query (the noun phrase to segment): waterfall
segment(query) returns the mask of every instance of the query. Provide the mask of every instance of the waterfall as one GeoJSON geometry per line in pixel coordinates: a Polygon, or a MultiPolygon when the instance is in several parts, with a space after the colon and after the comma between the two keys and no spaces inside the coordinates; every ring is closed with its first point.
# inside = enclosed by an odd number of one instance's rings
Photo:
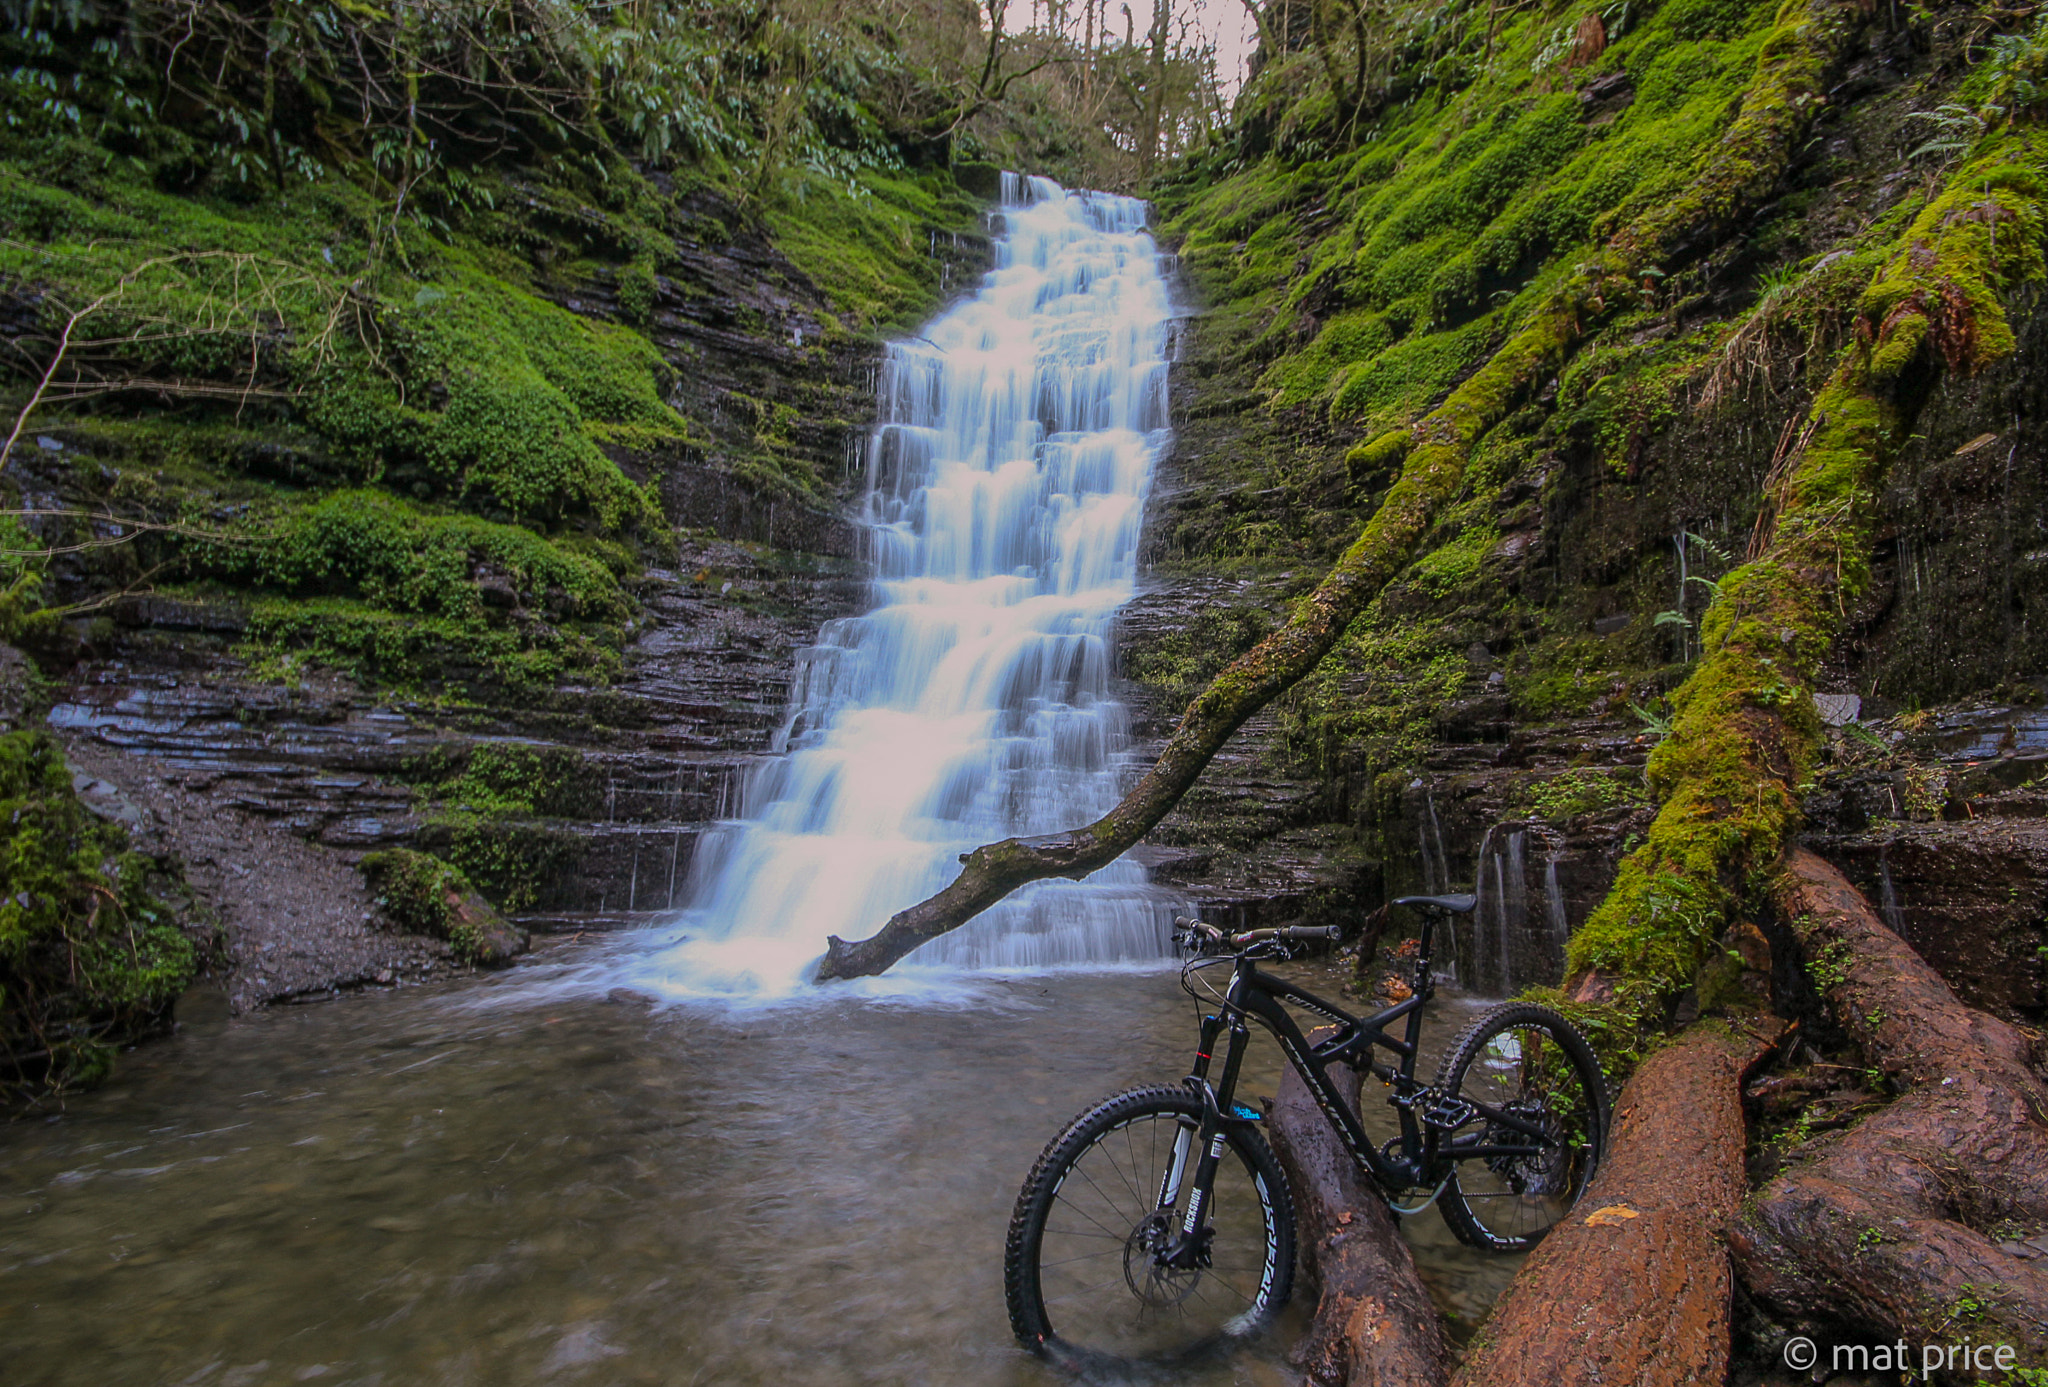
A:
{"type": "MultiPolygon", "coordinates": [[[[880,421],[867,440],[865,515],[876,575],[868,613],[828,623],[798,662],[776,752],[751,771],[736,817],[704,836],[690,866],[681,939],[650,960],[663,990],[705,993],[784,992],[799,986],[830,935],[859,939],[957,875],[960,855],[987,841],[1078,827],[1117,803],[1128,759],[1126,711],[1110,696],[1110,622],[1135,589],[1137,542],[1154,465],[1169,439],[1166,385],[1170,300],[1142,202],[1005,174],[991,270],[976,293],[888,351],[878,385],[880,421]]],[[[1118,861],[1081,882],[1041,882],[914,954],[907,963],[1005,968],[1121,963],[1167,957],[1173,898],[1146,885],[1142,867],[1118,861]]]]}

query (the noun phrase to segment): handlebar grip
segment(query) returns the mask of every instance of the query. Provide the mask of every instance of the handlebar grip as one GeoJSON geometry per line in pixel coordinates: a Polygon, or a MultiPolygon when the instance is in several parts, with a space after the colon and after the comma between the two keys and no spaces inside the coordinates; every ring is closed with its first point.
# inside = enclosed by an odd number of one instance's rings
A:
{"type": "Polygon", "coordinates": [[[1184,916],[1175,916],[1172,921],[1172,927],[1177,930],[1193,929],[1200,926],[1204,923],[1196,917],[1184,916]]]}
{"type": "Polygon", "coordinates": [[[1322,927],[1294,926],[1281,928],[1277,933],[1282,939],[1305,941],[1325,941],[1336,942],[1341,936],[1341,927],[1334,925],[1322,927]]]}

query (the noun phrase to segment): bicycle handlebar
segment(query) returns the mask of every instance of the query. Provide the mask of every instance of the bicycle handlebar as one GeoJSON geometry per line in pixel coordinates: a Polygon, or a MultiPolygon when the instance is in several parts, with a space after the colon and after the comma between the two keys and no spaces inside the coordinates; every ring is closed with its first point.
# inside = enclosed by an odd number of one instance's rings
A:
{"type": "Polygon", "coordinates": [[[1323,927],[1295,926],[1262,928],[1233,934],[1193,917],[1176,917],[1172,923],[1177,937],[1238,950],[1271,940],[1294,942],[1326,941],[1335,943],[1341,936],[1341,927],[1335,925],[1323,927]]]}

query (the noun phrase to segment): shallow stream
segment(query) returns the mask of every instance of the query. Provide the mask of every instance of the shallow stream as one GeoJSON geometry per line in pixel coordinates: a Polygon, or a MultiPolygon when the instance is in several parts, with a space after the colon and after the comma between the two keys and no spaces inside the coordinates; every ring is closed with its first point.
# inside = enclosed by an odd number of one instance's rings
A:
{"type": "MultiPolygon", "coordinates": [[[[1092,1098],[1186,1072],[1197,1012],[1170,972],[1056,973],[972,982],[936,1002],[835,995],[753,1011],[651,1007],[642,996],[579,985],[618,940],[553,949],[545,960],[469,986],[425,987],[280,1010],[181,1034],[126,1057],[113,1086],[0,1129],[0,1378],[12,1387],[40,1384],[528,1384],[1049,1384],[1058,1380],[1013,1345],[1002,1306],[1001,1245],[1017,1187],[1041,1145],[1092,1098]]],[[[1459,1248],[1432,1210],[1407,1225],[1437,1300],[1469,1325],[1512,1276],[1515,1262],[1459,1248]]],[[[1283,1349],[1304,1318],[1300,1304],[1274,1341],[1210,1375],[1217,1382],[1289,1384],[1283,1349]]],[[[1255,1047],[1246,1094],[1271,1094],[1281,1060],[1270,1040],[1255,1047]]],[[[1426,1038],[1447,1044],[1472,1003],[1441,1002],[1426,1038]]]]}

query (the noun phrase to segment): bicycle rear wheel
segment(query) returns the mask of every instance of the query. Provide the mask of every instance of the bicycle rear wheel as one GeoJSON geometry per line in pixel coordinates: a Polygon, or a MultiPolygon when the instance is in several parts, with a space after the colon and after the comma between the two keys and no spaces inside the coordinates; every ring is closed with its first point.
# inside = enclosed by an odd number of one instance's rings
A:
{"type": "Polygon", "coordinates": [[[1258,1331],[1284,1306],[1292,1289],[1294,1221],[1283,1174],[1264,1137],[1246,1123],[1229,1125],[1205,1222],[1213,1232],[1201,1265],[1174,1269],[1155,1254],[1179,1234],[1197,1164],[1202,1102],[1189,1088],[1159,1086],[1127,1092],[1105,1100],[1078,1117],[1042,1153],[1019,1195],[1006,1247],[1005,1286],[1012,1327],[1025,1347],[1074,1369],[1111,1371],[1144,1365],[1170,1366],[1226,1349],[1258,1331]]]}
{"type": "Polygon", "coordinates": [[[1531,1004],[1510,1003],[1485,1012],[1458,1037],[1440,1064],[1436,1087],[1453,1099],[1480,1106],[1446,1136],[1445,1150],[1457,1163],[1438,1203],[1447,1224],[1466,1243],[1499,1251],[1521,1251],[1533,1246],[1578,1202],[1604,1154],[1609,1108],[1605,1076],[1584,1037],[1558,1013],[1531,1004]]]}

